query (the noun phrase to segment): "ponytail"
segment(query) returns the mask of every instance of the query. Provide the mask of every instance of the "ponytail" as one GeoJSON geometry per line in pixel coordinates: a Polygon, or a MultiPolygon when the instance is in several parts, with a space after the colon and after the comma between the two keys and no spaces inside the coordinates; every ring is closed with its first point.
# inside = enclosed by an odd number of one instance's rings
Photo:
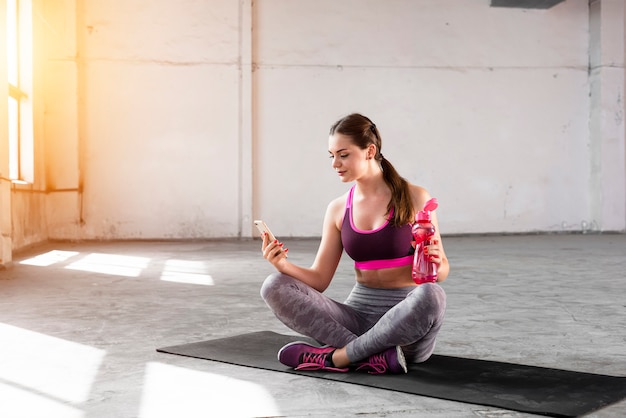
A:
{"type": "Polygon", "coordinates": [[[392,196],[387,208],[387,213],[394,209],[393,218],[389,221],[396,226],[402,226],[406,224],[414,222],[414,211],[408,183],[403,177],[402,178],[390,162],[380,154],[380,161],[383,172],[383,176],[384,180],[391,189],[392,196]]]}

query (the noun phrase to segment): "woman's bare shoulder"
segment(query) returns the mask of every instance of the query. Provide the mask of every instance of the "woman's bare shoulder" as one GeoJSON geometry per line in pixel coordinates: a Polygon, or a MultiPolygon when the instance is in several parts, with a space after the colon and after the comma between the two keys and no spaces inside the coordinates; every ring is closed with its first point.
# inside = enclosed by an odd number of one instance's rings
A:
{"type": "Polygon", "coordinates": [[[409,184],[409,188],[414,207],[419,211],[424,205],[431,197],[431,196],[427,189],[421,186],[413,184],[409,184]]]}
{"type": "Polygon", "coordinates": [[[345,211],[347,197],[349,192],[347,192],[342,195],[330,201],[327,207],[326,216],[328,219],[332,219],[333,223],[337,225],[340,225],[343,219],[345,211]]]}
{"type": "Polygon", "coordinates": [[[348,195],[349,192],[346,192],[330,201],[328,205],[328,211],[334,213],[334,214],[338,213],[342,213],[345,209],[347,199],[348,195]]]}

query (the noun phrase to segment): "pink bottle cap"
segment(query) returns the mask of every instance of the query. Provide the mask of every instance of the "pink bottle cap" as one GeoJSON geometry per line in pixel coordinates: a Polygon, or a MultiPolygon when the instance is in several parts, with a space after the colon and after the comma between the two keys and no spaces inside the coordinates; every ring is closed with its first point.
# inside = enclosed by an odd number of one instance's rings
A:
{"type": "Polygon", "coordinates": [[[423,209],[417,213],[416,219],[418,222],[423,221],[430,221],[431,219],[431,211],[432,211],[436,210],[438,206],[438,202],[436,198],[432,198],[426,202],[423,209]]]}

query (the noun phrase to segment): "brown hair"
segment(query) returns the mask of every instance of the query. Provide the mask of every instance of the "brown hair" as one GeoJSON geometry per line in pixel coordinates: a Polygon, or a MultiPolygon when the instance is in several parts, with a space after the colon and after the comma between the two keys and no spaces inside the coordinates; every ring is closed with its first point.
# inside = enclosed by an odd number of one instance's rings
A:
{"type": "Polygon", "coordinates": [[[409,189],[408,182],[402,177],[399,174],[390,162],[384,158],[381,152],[382,142],[380,134],[376,126],[369,118],[357,113],[353,113],[339,120],[332,125],[330,131],[330,135],[337,133],[348,136],[352,139],[353,143],[362,149],[366,149],[370,144],[376,145],[376,154],[374,158],[381,164],[384,180],[391,190],[392,196],[387,208],[387,215],[394,207],[394,213],[391,221],[392,225],[401,226],[414,221],[414,210],[409,189]]]}

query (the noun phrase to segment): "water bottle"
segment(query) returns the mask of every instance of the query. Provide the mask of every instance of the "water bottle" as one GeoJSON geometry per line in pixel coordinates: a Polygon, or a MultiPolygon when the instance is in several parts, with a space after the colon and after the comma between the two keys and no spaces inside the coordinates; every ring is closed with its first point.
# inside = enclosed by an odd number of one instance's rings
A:
{"type": "Polygon", "coordinates": [[[424,247],[431,244],[430,239],[435,233],[435,228],[431,221],[431,211],[434,211],[438,206],[438,202],[435,197],[426,202],[423,209],[416,214],[415,222],[412,228],[412,233],[416,244],[413,263],[412,274],[412,278],[416,284],[420,284],[430,282],[436,282],[438,274],[437,269],[437,264],[429,261],[428,255],[424,253],[424,247]]]}

